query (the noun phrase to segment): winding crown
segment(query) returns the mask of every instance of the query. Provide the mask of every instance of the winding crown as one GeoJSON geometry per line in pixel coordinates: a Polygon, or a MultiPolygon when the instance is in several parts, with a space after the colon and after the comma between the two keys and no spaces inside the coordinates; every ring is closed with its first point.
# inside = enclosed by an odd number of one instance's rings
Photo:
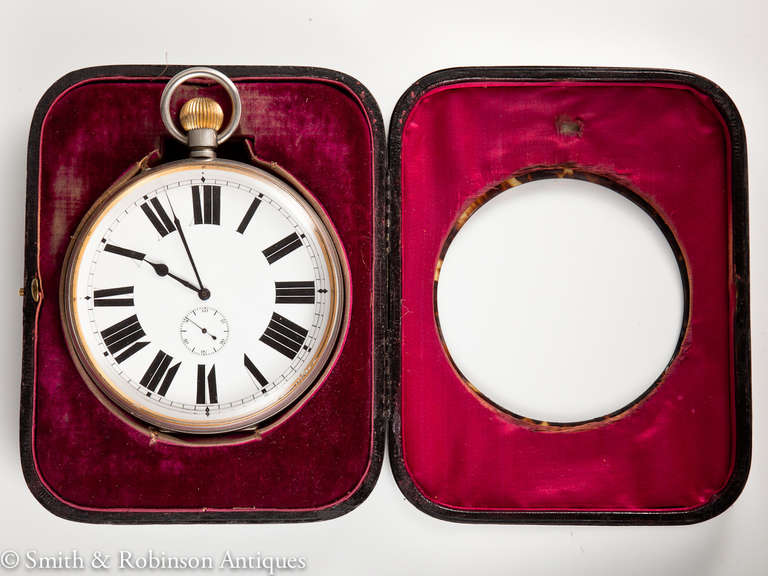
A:
{"type": "Polygon", "coordinates": [[[182,107],[179,114],[179,120],[182,127],[187,131],[199,129],[212,129],[217,132],[222,126],[224,117],[222,108],[215,100],[205,97],[196,97],[187,101],[182,107]]]}

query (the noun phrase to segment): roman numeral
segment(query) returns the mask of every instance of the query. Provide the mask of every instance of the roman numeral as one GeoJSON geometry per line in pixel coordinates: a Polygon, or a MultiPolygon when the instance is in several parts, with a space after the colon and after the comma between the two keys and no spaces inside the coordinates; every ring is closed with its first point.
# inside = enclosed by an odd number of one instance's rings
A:
{"type": "Polygon", "coordinates": [[[128,286],[126,287],[122,287],[107,289],[95,290],[93,294],[94,302],[94,306],[99,307],[132,306],[134,305],[133,295],[134,291],[134,286],[128,286]],[[124,295],[131,295],[127,298],[115,298],[115,296],[122,296],[124,295]]]}
{"type": "Polygon", "coordinates": [[[125,319],[112,325],[101,332],[104,343],[110,353],[114,355],[121,351],[119,355],[115,356],[115,360],[119,363],[125,360],[149,344],[149,342],[136,342],[146,335],[145,334],[135,314],[125,319]]]}
{"type": "Polygon", "coordinates": [[[263,250],[264,255],[270,264],[272,264],[276,261],[297,249],[302,245],[301,238],[294,232],[278,242],[263,250]]]}
{"type": "Polygon", "coordinates": [[[297,304],[311,304],[315,302],[315,294],[314,281],[286,281],[284,282],[275,282],[276,294],[276,303],[297,304]]]}
{"type": "Polygon", "coordinates": [[[163,237],[170,233],[174,232],[176,229],[174,224],[160,203],[157,197],[155,197],[141,205],[141,208],[145,214],[157,231],[163,237]]]}
{"type": "Polygon", "coordinates": [[[206,369],[206,365],[198,365],[197,376],[197,389],[196,404],[218,404],[217,388],[215,370],[215,366],[213,366],[208,374],[207,379],[205,373],[206,369]],[[206,396],[208,397],[208,401],[206,401],[206,396]],[[207,381],[207,388],[206,385],[206,379],[207,381]]]}
{"type": "Polygon", "coordinates": [[[249,372],[255,379],[261,387],[263,393],[266,392],[265,388],[268,384],[268,380],[264,376],[253,363],[248,356],[244,353],[244,364],[246,368],[249,372]]]}
{"type": "Polygon", "coordinates": [[[260,340],[282,354],[293,360],[300,350],[308,332],[303,328],[277,313],[273,313],[272,317],[268,326],[260,340]]]}
{"type": "Polygon", "coordinates": [[[250,205],[236,231],[243,234],[250,222],[253,216],[261,202],[260,198],[256,197],[250,205]]]}
{"type": "Polygon", "coordinates": [[[140,260],[144,260],[146,255],[142,253],[132,250],[111,244],[106,244],[104,247],[104,251],[112,253],[129,258],[140,260]]]}
{"type": "Polygon", "coordinates": [[[140,384],[149,390],[158,394],[164,397],[168,390],[180,366],[181,362],[176,363],[174,366],[169,366],[173,360],[171,356],[160,350],[156,355],[140,381],[140,384]],[[158,384],[160,385],[158,390],[158,384]]]}
{"type": "Polygon", "coordinates": [[[200,185],[194,185],[192,189],[193,212],[195,224],[209,224],[220,225],[221,197],[221,186],[207,185],[202,186],[203,190],[202,198],[201,200],[200,185]]]}

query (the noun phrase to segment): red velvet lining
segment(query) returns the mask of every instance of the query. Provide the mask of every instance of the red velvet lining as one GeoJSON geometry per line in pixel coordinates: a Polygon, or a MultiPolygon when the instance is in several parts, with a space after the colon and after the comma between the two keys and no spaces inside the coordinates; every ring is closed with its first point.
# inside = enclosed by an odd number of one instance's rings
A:
{"type": "MultiPolygon", "coordinates": [[[[125,510],[315,510],[340,502],[353,493],[366,476],[372,455],[373,375],[371,294],[373,290],[373,158],[371,125],[354,93],[331,81],[304,78],[282,79],[236,79],[244,105],[240,133],[254,136],[254,150],[264,159],[277,162],[304,183],[320,201],[335,224],[350,261],[353,298],[349,331],[345,346],[330,376],[300,411],[259,440],[236,446],[192,447],[155,443],[111,414],[84,385],[65,347],[56,297],[61,267],[70,236],[88,208],[128,165],[159,145],[166,134],[157,112],[164,79],[117,79],[87,81],[68,90],[53,103],[44,121],[41,138],[39,188],[39,272],[47,297],[38,312],[33,436],[33,448],[38,475],[54,496],[75,508],[125,510]]],[[[181,87],[179,97],[190,97],[192,88],[181,87]]]]}
{"type": "Polygon", "coordinates": [[[732,347],[733,286],[730,267],[730,142],[722,119],[709,98],[683,85],[580,83],[475,82],[446,86],[428,91],[415,105],[404,124],[402,143],[402,362],[401,383],[403,453],[408,472],[423,496],[438,504],[459,509],[500,510],[602,510],[635,511],[697,508],[715,497],[731,476],[734,451],[734,425],[732,347]],[[490,407],[466,388],[447,360],[437,333],[433,311],[433,276],[440,249],[457,215],[485,189],[529,166],[571,163],[621,178],[660,213],[678,240],[689,271],[690,295],[689,321],[682,348],[654,393],[618,419],[569,431],[537,431],[490,407]],[[557,133],[557,117],[569,117],[582,123],[581,135],[557,133]]]}

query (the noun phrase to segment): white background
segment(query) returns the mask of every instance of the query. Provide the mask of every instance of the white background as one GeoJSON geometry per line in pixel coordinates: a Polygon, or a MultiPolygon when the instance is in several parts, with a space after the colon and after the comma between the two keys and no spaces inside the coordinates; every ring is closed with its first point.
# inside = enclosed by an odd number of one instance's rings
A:
{"type": "Polygon", "coordinates": [[[766,398],[768,254],[764,165],[768,151],[767,7],[761,0],[699,1],[648,0],[633,3],[561,0],[546,2],[359,2],[147,2],[136,0],[128,2],[15,2],[4,6],[2,44],[2,177],[0,309],[3,325],[0,358],[4,379],[0,405],[0,476],[3,512],[0,522],[0,549],[36,549],[48,553],[75,548],[84,554],[97,549],[111,554],[124,547],[140,553],[150,548],[170,554],[235,552],[306,556],[311,574],[561,574],[565,573],[764,574],[768,569],[766,431],[761,417],[766,398]],[[22,277],[26,145],[30,120],[38,99],[57,78],[74,69],[99,64],[164,63],[178,64],[274,64],[322,66],[341,70],[359,79],[373,92],[387,121],[398,97],[415,80],[434,69],[462,65],[583,65],[665,67],[691,70],[715,80],[730,94],[741,111],[747,131],[751,172],[751,247],[754,450],[751,475],[745,491],[732,508],[718,518],[699,525],[679,527],[563,527],[456,525],[432,519],[415,509],[399,494],[386,463],[373,494],[354,512],[329,522],[302,525],[190,526],[102,526],[77,524],[56,518],[40,506],[26,488],[19,464],[18,419],[21,342],[21,300],[16,296],[22,277]]]}

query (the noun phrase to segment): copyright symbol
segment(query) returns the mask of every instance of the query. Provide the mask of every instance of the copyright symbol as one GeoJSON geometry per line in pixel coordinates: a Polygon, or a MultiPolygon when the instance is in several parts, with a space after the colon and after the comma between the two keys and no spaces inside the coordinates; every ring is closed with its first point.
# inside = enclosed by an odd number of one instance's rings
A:
{"type": "Polygon", "coordinates": [[[7,569],[14,569],[18,567],[20,560],[19,554],[12,550],[7,550],[0,553],[0,567],[7,569]]]}

